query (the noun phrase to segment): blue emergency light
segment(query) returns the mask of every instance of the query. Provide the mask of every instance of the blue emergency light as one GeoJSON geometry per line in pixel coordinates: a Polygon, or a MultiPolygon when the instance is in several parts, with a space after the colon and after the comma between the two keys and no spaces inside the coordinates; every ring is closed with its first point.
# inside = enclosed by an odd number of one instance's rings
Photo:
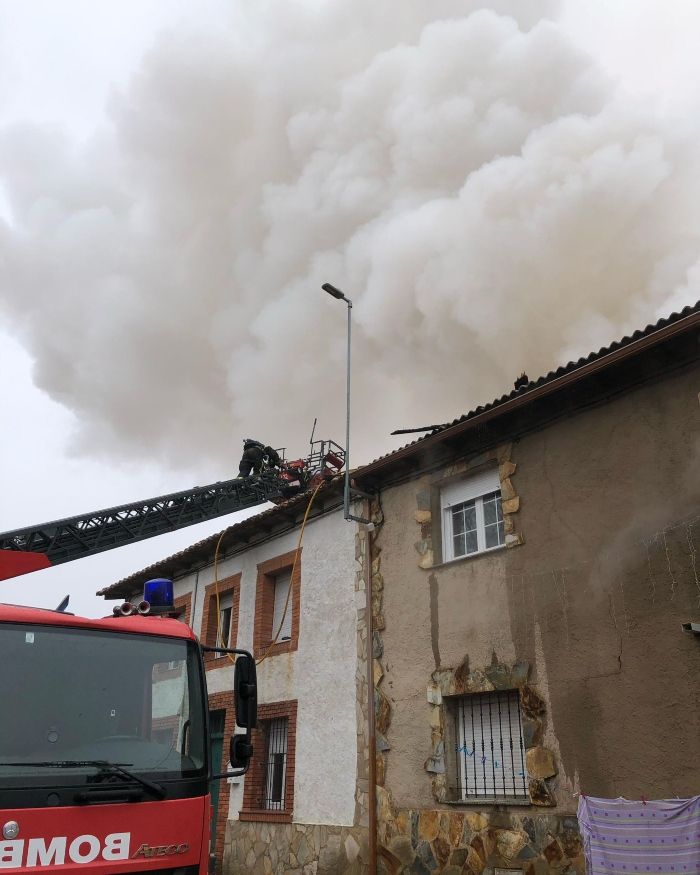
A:
{"type": "Polygon", "coordinates": [[[153,608],[172,608],[174,604],[173,585],[172,579],[158,578],[147,581],[144,586],[144,590],[143,599],[153,608]]]}

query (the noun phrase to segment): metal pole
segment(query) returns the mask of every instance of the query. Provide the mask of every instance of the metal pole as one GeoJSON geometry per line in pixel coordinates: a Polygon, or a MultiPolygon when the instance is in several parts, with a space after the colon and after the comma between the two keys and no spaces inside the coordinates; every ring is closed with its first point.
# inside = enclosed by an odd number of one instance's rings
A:
{"type": "Polygon", "coordinates": [[[344,519],[368,525],[365,536],[365,553],[364,568],[366,605],[365,610],[366,633],[367,637],[366,645],[368,743],[368,831],[369,871],[370,875],[376,875],[377,869],[376,761],[376,731],[375,726],[373,652],[372,581],[372,559],[371,555],[372,541],[371,507],[369,496],[365,496],[368,519],[350,515],[350,458],[349,454],[350,438],[351,366],[351,316],[352,302],[340,290],[326,282],[321,288],[333,297],[346,302],[347,308],[346,440],[345,455],[344,506],[344,519]]]}
{"type": "MultiPolygon", "coordinates": [[[[351,316],[352,302],[341,290],[329,283],[324,283],[321,288],[336,299],[345,301],[347,306],[347,363],[346,386],[346,432],[344,492],[344,520],[353,521],[363,524],[369,524],[370,520],[360,517],[353,516],[350,512],[350,456],[349,452],[350,436],[351,390],[351,316]]],[[[361,495],[365,498],[369,497],[357,491],[355,495],[361,495]]]]}
{"type": "Polygon", "coordinates": [[[352,304],[351,300],[346,298],[347,306],[347,372],[346,379],[347,383],[346,394],[346,432],[345,475],[344,498],[344,516],[345,520],[350,520],[350,458],[349,454],[350,442],[351,388],[351,316],[352,304]]]}

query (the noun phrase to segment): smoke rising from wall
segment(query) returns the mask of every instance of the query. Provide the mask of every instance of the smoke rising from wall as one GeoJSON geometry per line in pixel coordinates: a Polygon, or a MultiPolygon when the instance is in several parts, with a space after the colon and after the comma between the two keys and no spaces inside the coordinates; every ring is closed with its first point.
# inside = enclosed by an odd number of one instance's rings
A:
{"type": "Polygon", "coordinates": [[[296,4],[242,3],[225,30],[173,30],[159,38],[124,92],[112,96],[108,123],[87,142],[73,142],[58,129],[27,124],[0,129],[0,174],[12,211],[12,222],[0,224],[0,311],[36,358],[35,382],[79,415],[74,451],[129,454],[196,468],[198,458],[230,467],[246,434],[302,452],[315,415],[319,433],[342,439],[344,418],[345,310],[319,289],[328,280],[354,298],[354,462],[366,461],[391,447],[391,429],[447,420],[508,390],[523,369],[533,377],[697,299],[700,274],[700,169],[694,133],[622,98],[591,59],[576,49],[557,22],[556,2],[479,2],[338,0],[315,10],[296,4]]]}

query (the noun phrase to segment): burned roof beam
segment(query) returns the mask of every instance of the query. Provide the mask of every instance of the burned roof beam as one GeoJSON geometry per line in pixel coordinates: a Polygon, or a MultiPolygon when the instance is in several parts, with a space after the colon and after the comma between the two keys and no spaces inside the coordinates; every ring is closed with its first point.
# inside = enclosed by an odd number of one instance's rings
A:
{"type": "Polygon", "coordinates": [[[396,435],[416,433],[432,431],[445,428],[447,424],[443,423],[439,424],[434,424],[429,426],[423,427],[396,429],[389,434],[396,435]]]}

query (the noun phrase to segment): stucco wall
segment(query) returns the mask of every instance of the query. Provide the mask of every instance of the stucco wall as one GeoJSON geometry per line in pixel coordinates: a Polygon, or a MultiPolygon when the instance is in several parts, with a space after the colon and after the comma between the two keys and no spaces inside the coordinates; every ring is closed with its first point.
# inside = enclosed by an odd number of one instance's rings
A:
{"type": "Polygon", "coordinates": [[[697,694],[700,660],[699,640],[681,631],[681,624],[699,615],[700,525],[678,524],[700,508],[700,376],[697,368],[627,394],[524,437],[512,446],[513,478],[521,502],[516,524],[525,544],[425,570],[418,567],[415,520],[417,480],[382,492],[384,523],[378,536],[383,580],[383,691],[392,705],[385,785],[398,809],[438,808],[424,763],[431,750],[430,710],[425,691],[436,665],[457,667],[467,655],[472,669],[487,666],[494,656],[504,664],[524,660],[531,664],[531,681],[547,704],[544,745],[555,752],[559,774],[552,784],[557,805],[548,812],[575,812],[575,790],[599,796],[664,797],[700,792],[700,706],[697,694]]]}
{"type": "MultiPolygon", "coordinates": [[[[301,564],[301,607],[298,651],[268,657],[258,667],[259,704],[298,699],[294,801],[294,821],[304,823],[351,825],[354,817],[357,752],[355,698],[356,630],[354,547],[355,527],[344,521],[340,510],[307,524],[304,536],[301,564]]],[[[237,646],[252,649],[257,564],[295,549],[299,530],[274,539],[258,547],[219,563],[218,579],[241,573],[240,603],[237,646]]],[[[174,582],[176,596],[195,590],[193,628],[200,635],[205,587],[214,581],[212,567],[174,582]]],[[[233,667],[225,666],[206,672],[210,694],[232,689],[233,667]]],[[[236,818],[242,806],[244,779],[231,787],[230,818],[236,818]]]]}

